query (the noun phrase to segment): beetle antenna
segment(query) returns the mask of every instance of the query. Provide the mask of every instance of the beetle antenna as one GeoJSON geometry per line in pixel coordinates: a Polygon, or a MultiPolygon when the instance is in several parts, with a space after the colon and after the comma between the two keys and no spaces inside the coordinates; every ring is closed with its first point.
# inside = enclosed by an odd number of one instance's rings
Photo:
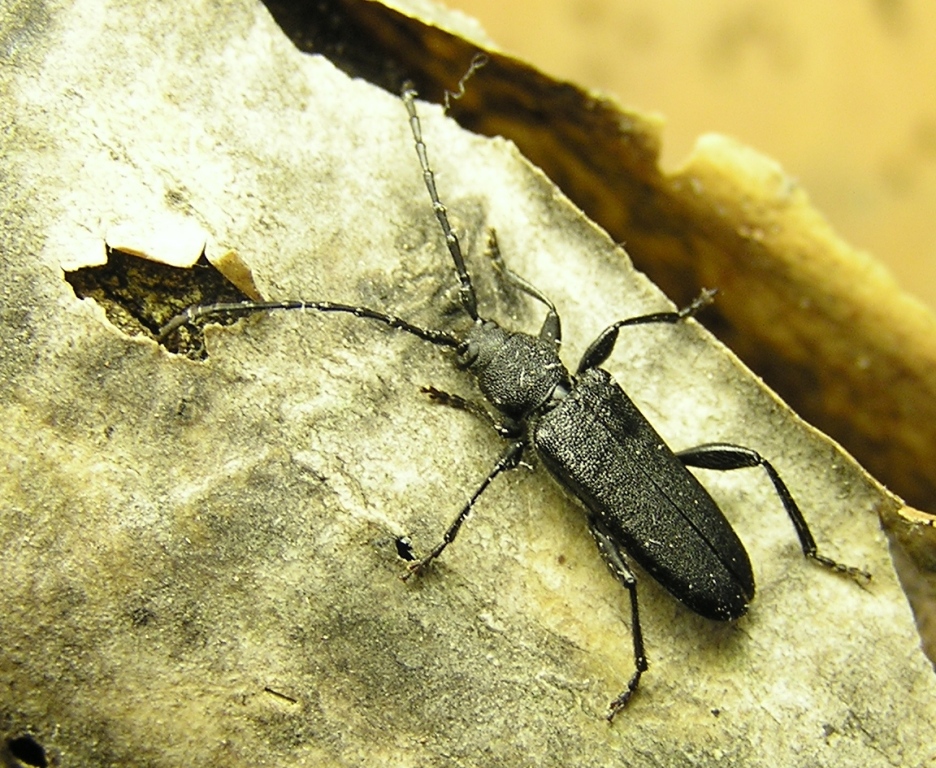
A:
{"type": "Polygon", "coordinates": [[[479,69],[485,66],[489,62],[489,58],[484,52],[478,52],[473,57],[465,73],[458,82],[456,91],[445,90],[444,95],[443,108],[443,112],[447,114],[450,111],[451,101],[460,99],[464,96],[466,91],[465,86],[467,82],[474,74],[479,69]]]}
{"type": "Polygon", "coordinates": [[[457,349],[462,344],[459,339],[445,331],[423,328],[412,324],[394,315],[369,308],[325,301],[284,300],[286,301],[249,301],[193,306],[173,318],[161,328],[156,340],[161,343],[175,330],[198,319],[222,314],[237,315],[246,315],[268,310],[304,310],[328,313],[344,313],[376,321],[394,329],[403,331],[436,345],[457,349]]]}
{"type": "Polygon", "coordinates": [[[408,81],[403,85],[402,98],[406,107],[418,157],[422,170],[424,181],[430,197],[434,211],[441,227],[450,254],[453,260],[460,283],[459,294],[462,305],[473,321],[478,321],[477,301],[475,292],[463,258],[459,241],[450,224],[445,207],[440,200],[436,187],[434,173],[430,167],[426,146],[422,138],[420,121],[415,106],[416,92],[412,83],[408,81]]]}

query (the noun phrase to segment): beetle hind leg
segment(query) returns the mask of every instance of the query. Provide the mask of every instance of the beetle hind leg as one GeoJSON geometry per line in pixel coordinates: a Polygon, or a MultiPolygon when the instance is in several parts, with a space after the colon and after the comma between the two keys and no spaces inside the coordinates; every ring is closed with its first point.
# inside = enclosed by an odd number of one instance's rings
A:
{"type": "Polygon", "coordinates": [[[862,584],[871,580],[871,574],[862,569],[840,563],[820,553],[814,538],[802,513],[786,485],[772,465],[756,451],[740,446],[724,443],[710,443],[676,453],[677,457],[687,466],[724,471],[735,469],[760,466],[766,471],[795,529],[803,552],[806,557],[812,559],[833,571],[850,577],[862,584]]]}
{"type": "Polygon", "coordinates": [[[636,578],[626,562],[623,552],[613,537],[599,521],[589,517],[589,527],[602,557],[615,578],[628,590],[631,607],[631,619],[635,670],[626,687],[610,704],[606,719],[610,722],[627,704],[637,689],[641,676],[648,668],[639,616],[636,578]]]}

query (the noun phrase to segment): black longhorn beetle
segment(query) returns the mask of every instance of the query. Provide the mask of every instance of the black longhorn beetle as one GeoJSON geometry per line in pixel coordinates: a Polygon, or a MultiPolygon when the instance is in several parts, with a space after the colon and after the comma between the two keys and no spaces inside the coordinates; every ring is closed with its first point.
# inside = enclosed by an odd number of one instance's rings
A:
{"type": "Polygon", "coordinates": [[[820,554],[807,524],[785,483],[770,463],[754,450],[728,443],[711,443],[674,453],[611,376],[599,366],[612,354],[620,328],[657,323],[677,323],[689,318],[710,301],[715,291],[705,291],[686,308],[634,317],[613,323],[588,347],[572,375],[560,361],[561,322],[554,304],[538,289],[500,263],[501,272],[514,287],[544,305],[548,311],[538,335],[509,331],[479,315],[475,290],[435,184],[415,105],[416,92],[406,83],[402,94],[427,190],[458,277],[460,304],[473,323],[463,335],[419,327],[382,311],[326,301],[276,301],[229,303],[191,307],[160,330],[161,340],[177,328],[204,317],[225,313],[244,314],[275,309],[349,313],[409,333],[434,345],[455,350],[458,366],[471,372],[497,416],[481,406],[434,389],[424,389],[434,400],[483,415],[509,445],[429,554],[411,563],[404,579],[425,569],[455,538],[479,497],[499,473],[518,467],[525,450],[531,446],[554,478],[584,505],[590,530],[609,569],[630,594],[635,671],[624,690],[610,703],[609,722],[627,704],[648,666],[639,618],[636,579],[626,560],[625,552],[688,608],[709,619],[728,622],[744,615],[755,593],[755,583],[747,551],[719,507],[687,467],[726,470],[760,466],[766,471],[794,527],[805,556],[837,572],[865,580],[871,575],[820,554]]]}

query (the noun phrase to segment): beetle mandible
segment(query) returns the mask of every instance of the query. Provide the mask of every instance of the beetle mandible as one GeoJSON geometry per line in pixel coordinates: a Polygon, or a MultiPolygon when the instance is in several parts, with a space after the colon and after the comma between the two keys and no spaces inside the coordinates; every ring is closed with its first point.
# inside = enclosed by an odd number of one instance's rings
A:
{"type": "Polygon", "coordinates": [[[545,306],[547,314],[537,335],[507,330],[480,315],[475,290],[456,235],[437,191],[415,104],[416,91],[407,83],[402,94],[426,188],[457,275],[460,305],[473,323],[464,335],[417,326],[384,311],[333,302],[297,300],[214,304],[189,308],[160,330],[160,340],[184,324],[222,313],[246,314],[273,309],[300,309],[353,314],[411,334],[431,344],[455,350],[457,365],[473,374],[481,391],[496,413],[456,396],[430,389],[425,390],[437,401],[483,415],[509,443],[503,453],[447,529],[441,541],[423,557],[412,562],[404,578],[424,570],[453,541],[480,496],[498,475],[519,465],[526,450],[532,448],[553,477],[584,506],[590,531],[607,566],[629,593],[635,670],[623,691],[610,704],[607,718],[610,722],[629,701],[648,667],[639,617],[637,581],[626,560],[629,555],[686,607],[707,618],[726,622],[744,616],[756,590],[751,564],[744,546],[718,506],[687,467],[726,470],[760,466],[766,471],[795,529],[804,555],[839,573],[862,579],[871,578],[865,571],[838,563],[820,553],[803,515],[775,468],[755,450],[727,443],[711,443],[674,453],[611,376],[600,367],[613,351],[621,328],[658,323],[674,324],[686,320],[711,301],[714,291],[705,291],[686,308],[623,319],[608,326],[586,350],[573,374],[560,362],[561,322],[555,306],[541,291],[500,263],[502,275],[517,289],[545,306]]]}

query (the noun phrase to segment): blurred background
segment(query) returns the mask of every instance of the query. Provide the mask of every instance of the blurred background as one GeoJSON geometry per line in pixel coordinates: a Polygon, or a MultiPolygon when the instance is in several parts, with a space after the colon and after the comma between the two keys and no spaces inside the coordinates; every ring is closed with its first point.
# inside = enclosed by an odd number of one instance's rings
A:
{"type": "Polygon", "coordinates": [[[749,0],[550,0],[442,0],[449,6],[475,17],[499,46],[554,76],[612,94],[624,105],[666,117],[662,163],[671,170],[687,155],[698,135],[712,131],[731,135],[779,161],[803,185],[818,208],[852,245],[872,252],[889,267],[903,288],[936,310],[936,4],[930,0],[789,0],[783,3],[749,0]]]}

